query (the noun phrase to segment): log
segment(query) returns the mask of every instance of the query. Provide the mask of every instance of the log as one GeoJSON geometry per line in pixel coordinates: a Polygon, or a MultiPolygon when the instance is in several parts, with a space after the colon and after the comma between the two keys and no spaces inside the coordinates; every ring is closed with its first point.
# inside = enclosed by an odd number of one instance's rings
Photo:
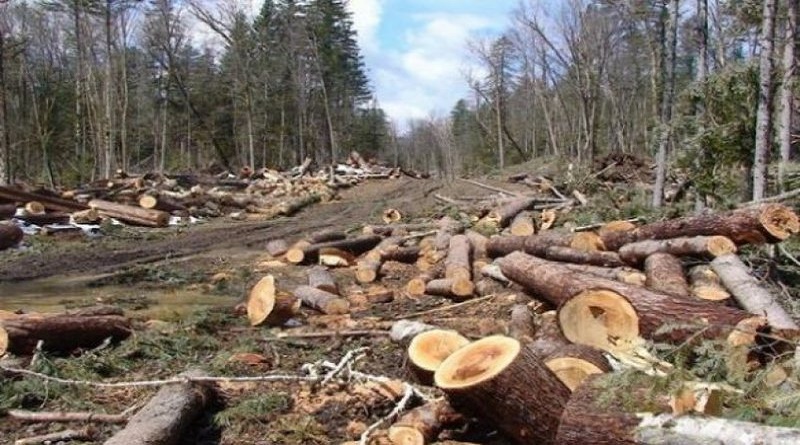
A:
{"type": "Polygon", "coordinates": [[[393,445],[424,445],[434,442],[443,429],[463,424],[467,421],[462,415],[452,408],[446,400],[438,399],[413,409],[401,416],[388,430],[388,437],[393,445]]]}
{"type": "Polygon", "coordinates": [[[489,212],[489,213],[484,219],[484,220],[501,228],[507,227],[517,215],[523,211],[532,209],[532,207],[538,202],[533,198],[519,198],[511,201],[489,212]]]}
{"type": "Polygon", "coordinates": [[[315,288],[334,294],[338,295],[340,294],[336,282],[328,269],[322,266],[313,266],[308,271],[308,285],[315,288]]]}
{"type": "Polygon", "coordinates": [[[516,251],[524,251],[525,242],[528,237],[518,236],[494,236],[488,239],[486,247],[487,255],[491,258],[496,258],[504,256],[516,251]]]}
{"type": "Polygon", "coordinates": [[[406,235],[409,233],[419,231],[426,231],[437,228],[437,224],[434,222],[429,222],[427,223],[412,223],[402,224],[380,225],[368,225],[363,227],[362,233],[366,235],[374,235],[391,236],[406,235]]]}
{"type": "Polygon", "coordinates": [[[779,204],[766,204],[759,206],[734,210],[725,213],[691,216],[647,224],[630,231],[608,232],[601,235],[608,250],[619,250],[624,244],[651,239],[667,239],[683,237],[708,236],[727,236],[737,245],[750,244],[776,243],[787,239],[790,235],[800,232],[800,221],[795,213],[789,208],[779,204]]]}
{"type": "Polygon", "coordinates": [[[475,287],[472,281],[468,279],[458,278],[444,278],[442,279],[436,279],[428,281],[425,286],[425,293],[430,295],[441,296],[458,300],[462,300],[472,296],[475,290],[475,287]]]}
{"type": "Polygon", "coordinates": [[[535,225],[534,220],[530,213],[526,212],[520,212],[515,216],[511,222],[509,230],[512,236],[529,236],[535,234],[535,225]]]}
{"type": "Polygon", "coordinates": [[[170,213],[178,211],[186,211],[187,209],[184,205],[164,197],[158,197],[150,195],[142,195],[138,201],[139,206],[145,209],[151,209],[163,211],[170,213]]]}
{"type": "Polygon", "coordinates": [[[277,239],[273,239],[267,242],[266,246],[266,250],[272,257],[276,258],[281,256],[285,254],[289,249],[288,243],[282,237],[277,239]]]}
{"type": "Polygon", "coordinates": [[[23,213],[16,218],[19,219],[27,223],[39,226],[43,226],[51,224],[68,224],[70,221],[70,215],[66,213],[54,212],[52,213],[47,213],[33,214],[23,213]]]}
{"type": "Polygon", "coordinates": [[[698,298],[715,301],[730,299],[730,294],[723,285],[720,278],[709,265],[700,265],[694,267],[689,270],[688,277],[690,285],[690,290],[693,295],[698,298]]]}
{"type": "Polygon", "coordinates": [[[550,260],[562,262],[566,262],[578,264],[585,264],[603,267],[619,267],[624,265],[617,252],[591,251],[580,250],[569,247],[559,246],[550,246],[545,252],[544,257],[550,260]]]}
{"type": "Polygon", "coordinates": [[[15,246],[21,242],[24,236],[24,232],[17,226],[13,224],[8,224],[0,223],[0,250],[2,250],[15,246]]]}
{"type": "Polygon", "coordinates": [[[116,343],[129,337],[132,331],[130,320],[122,316],[116,315],[108,315],[88,316],[64,314],[51,316],[33,315],[25,315],[12,319],[0,320],[0,325],[6,332],[8,336],[8,351],[17,355],[27,355],[32,354],[39,342],[43,342],[42,348],[46,351],[65,354],[80,348],[85,349],[97,347],[109,338],[116,343]]]}
{"type": "Polygon", "coordinates": [[[303,304],[307,306],[329,315],[345,314],[349,313],[350,307],[349,301],[335,294],[308,286],[299,286],[293,290],[293,294],[302,301],[303,304]]]}
{"type": "Polygon", "coordinates": [[[556,444],[555,438],[561,414],[570,396],[570,391],[544,364],[529,348],[522,347],[520,342],[512,338],[500,336],[491,336],[471,343],[454,352],[439,366],[434,376],[435,384],[446,394],[451,405],[457,410],[489,421],[519,444],[556,444]]]}
{"type": "Polygon", "coordinates": [[[487,244],[489,239],[485,236],[480,233],[473,230],[466,230],[465,234],[468,238],[472,247],[473,257],[476,260],[481,260],[487,258],[487,244]]]}
{"type": "Polygon", "coordinates": [[[0,186],[0,199],[4,199],[12,202],[25,203],[32,201],[39,201],[47,210],[65,212],[84,210],[89,207],[77,202],[39,194],[26,192],[8,187],[0,186]]]}
{"type": "Polygon", "coordinates": [[[46,210],[43,204],[37,201],[30,201],[25,204],[24,209],[25,212],[30,215],[38,215],[45,214],[46,210]]]}
{"type": "Polygon", "coordinates": [[[761,286],[759,282],[750,274],[749,269],[734,253],[718,257],[711,262],[711,267],[717,274],[725,286],[740,305],[747,311],[753,314],[764,315],[772,327],[778,329],[798,329],[798,325],[776,300],[771,293],[761,286]]]}
{"type": "Polygon", "coordinates": [[[471,280],[471,246],[469,239],[466,235],[455,235],[450,238],[447,256],[445,259],[445,278],[457,280],[471,280]]]}
{"type": "MultiPolygon", "coordinates": [[[[595,444],[600,445],[645,444],[707,445],[714,444],[742,445],[760,443],[788,445],[800,442],[800,429],[774,427],[753,423],[709,417],[677,416],[670,414],[650,414],[629,405],[625,398],[631,398],[630,391],[614,391],[604,386],[607,377],[593,376],[574,391],[563,412],[556,439],[559,444],[571,445],[595,444]],[[600,405],[601,398],[607,402],[600,405]]],[[[657,383],[653,382],[642,392],[650,392],[657,383]]],[[[649,394],[643,398],[652,399],[649,394]]],[[[646,405],[646,400],[642,400],[642,405],[646,405]]]]}
{"type": "Polygon", "coordinates": [[[517,304],[512,307],[510,318],[510,322],[508,327],[509,335],[524,344],[532,343],[535,332],[533,316],[528,306],[524,304],[517,304]]]}
{"type": "MultiPolygon", "coordinates": [[[[214,392],[211,385],[195,382],[189,382],[162,387],[148,403],[132,417],[126,426],[105,442],[105,445],[133,445],[176,444],[181,440],[184,432],[211,402],[214,396],[214,392]]],[[[196,378],[205,376],[205,372],[198,370],[193,370],[179,375],[186,378],[196,378]]]]}
{"type": "Polygon", "coordinates": [[[659,341],[681,342],[693,335],[703,327],[703,336],[710,337],[722,335],[735,334],[738,324],[756,323],[761,321],[744,311],[719,305],[709,301],[688,299],[654,292],[647,289],[587,274],[579,274],[556,263],[517,252],[504,257],[499,263],[504,274],[513,281],[559,308],[559,324],[566,338],[575,343],[585,344],[609,351],[627,351],[640,344],[639,335],[659,341]],[[656,332],[664,325],[675,325],[674,329],[663,332],[656,332]],[[697,329],[692,329],[691,325],[697,325],[697,329]]]}
{"type": "Polygon", "coordinates": [[[569,247],[577,250],[586,251],[601,251],[605,250],[605,247],[600,236],[593,232],[587,231],[582,232],[575,232],[571,239],[569,247]]]}
{"type": "Polygon", "coordinates": [[[279,326],[283,324],[299,312],[301,302],[293,295],[281,292],[276,289],[274,276],[268,275],[259,280],[249,293],[246,305],[247,313],[251,326],[257,326],[263,324],[270,326],[279,326]]]}
{"type": "Polygon", "coordinates": [[[669,253],[658,252],[648,256],[644,263],[646,278],[645,284],[650,290],[680,297],[688,297],[690,294],[688,284],[683,269],[683,264],[679,258],[669,253]]]}
{"type": "Polygon", "coordinates": [[[626,263],[635,267],[641,266],[646,258],[655,253],[668,253],[679,257],[688,256],[704,258],[712,258],[722,255],[737,252],[737,247],[729,238],[722,236],[697,236],[658,240],[648,240],[632,243],[622,246],[619,250],[620,258],[626,263]]]}
{"type": "Polygon", "coordinates": [[[0,220],[4,220],[13,218],[16,213],[16,206],[13,204],[0,204],[0,220]]]}
{"type": "Polygon", "coordinates": [[[165,227],[169,224],[170,216],[168,213],[157,210],[152,210],[106,201],[94,199],[89,202],[89,206],[95,209],[102,215],[118,219],[127,223],[151,227],[165,227]]]}
{"type": "Polygon", "coordinates": [[[423,272],[414,278],[408,281],[406,285],[406,291],[413,296],[420,296],[425,294],[427,283],[439,277],[442,272],[441,268],[434,268],[423,272]]]}
{"type": "Polygon", "coordinates": [[[394,246],[380,252],[382,261],[392,261],[410,264],[415,263],[419,258],[421,250],[419,246],[410,246],[406,247],[394,246]]]}
{"type": "Polygon", "coordinates": [[[318,231],[308,235],[307,240],[310,244],[326,243],[327,242],[343,240],[347,238],[346,234],[340,230],[334,229],[327,229],[318,231]]]}
{"type": "Polygon", "coordinates": [[[392,341],[396,343],[405,344],[409,343],[415,337],[421,333],[438,328],[435,326],[416,321],[408,320],[399,320],[392,324],[390,329],[389,336],[392,341]]]}
{"type": "Polygon", "coordinates": [[[356,238],[335,240],[326,242],[314,243],[301,248],[293,247],[286,253],[286,259],[293,264],[304,264],[313,262],[317,260],[321,249],[330,248],[338,249],[354,255],[359,255],[371,249],[384,239],[377,235],[365,235],[356,238]]]}
{"type": "Polygon", "coordinates": [[[631,268],[625,267],[609,268],[590,265],[563,263],[562,266],[578,273],[585,273],[612,280],[616,280],[624,283],[641,286],[645,286],[646,276],[642,272],[631,268]]]}
{"type": "Polygon", "coordinates": [[[368,252],[363,259],[359,260],[357,264],[356,276],[358,283],[370,283],[375,281],[378,277],[383,261],[383,252],[392,247],[397,247],[403,239],[399,237],[391,237],[383,240],[376,245],[373,249],[368,252]]]}
{"type": "Polygon", "coordinates": [[[99,212],[95,209],[87,209],[85,210],[79,211],[72,213],[71,217],[73,222],[77,224],[97,224],[101,222],[102,218],[99,212]]]}
{"type": "Polygon", "coordinates": [[[441,363],[454,352],[469,343],[468,339],[454,330],[434,329],[417,334],[411,341],[407,349],[407,369],[416,382],[430,387],[433,383],[433,375],[441,363]]]}

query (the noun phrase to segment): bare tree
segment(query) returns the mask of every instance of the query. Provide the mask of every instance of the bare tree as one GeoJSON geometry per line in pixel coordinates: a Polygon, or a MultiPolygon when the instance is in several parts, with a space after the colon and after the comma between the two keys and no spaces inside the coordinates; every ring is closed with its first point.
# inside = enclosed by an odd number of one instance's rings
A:
{"type": "Polygon", "coordinates": [[[664,44],[665,63],[662,68],[662,75],[664,79],[663,96],[660,115],[660,123],[656,161],[656,179],[653,190],[653,199],[652,204],[654,208],[660,208],[663,203],[664,192],[668,162],[668,150],[672,132],[672,119],[675,91],[676,52],[677,40],[677,27],[679,7],[679,0],[670,0],[669,6],[665,3],[664,8],[669,8],[666,34],[664,44]]]}
{"type": "MultiPolygon", "coordinates": [[[[708,72],[708,0],[697,0],[697,27],[696,32],[698,49],[695,82],[699,84],[705,82],[708,72]]],[[[705,113],[702,105],[698,104],[695,111],[698,116],[698,133],[703,134],[705,127],[705,113]]],[[[700,213],[705,207],[705,196],[698,190],[695,195],[695,211],[700,213]]],[[[696,156],[696,165],[699,165],[701,161],[707,154],[702,144],[698,149],[699,151],[696,156]]]]}
{"type": "Polygon", "coordinates": [[[780,144],[779,185],[783,190],[786,166],[790,159],[791,154],[792,134],[791,135],[794,105],[793,87],[796,74],[795,41],[797,34],[798,7],[800,7],[800,0],[787,0],[787,17],[785,27],[785,33],[783,59],[782,63],[783,75],[780,87],[780,112],[778,130],[778,135],[780,144]]]}
{"type": "Polygon", "coordinates": [[[771,133],[771,111],[773,79],[773,59],[775,28],[775,19],[777,4],[775,0],[764,0],[762,28],[760,39],[759,95],[756,121],[755,152],[753,168],[753,200],[763,199],[766,195],[767,181],[767,167],[769,159],[772,138],[771,133]]]}

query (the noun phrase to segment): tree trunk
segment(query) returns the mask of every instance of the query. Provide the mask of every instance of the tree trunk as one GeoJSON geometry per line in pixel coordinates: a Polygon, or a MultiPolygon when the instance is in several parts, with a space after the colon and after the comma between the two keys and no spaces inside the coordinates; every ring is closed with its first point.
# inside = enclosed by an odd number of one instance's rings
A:
{"type": "MultiPolygon", "coordinates": [[[[699,85],[703,84],[706,80],[708,72],[708,0],[697,0],[697,33],[698,47],[697,66],[695,78],[695,82],[699,85]]],[[[698,127],[697,134],[700,135],[704,134],[707,121],[704,104],[695,104],[695,113],[698,114],[698,127]]],[[[706,207],[706,198],[703,192],[695,188],[695,210],[697,214],[706,207]]],[[[703,166],[703,162],[708,155],[706,147],[700,145],[696,154],[695,165],[699,173],[703,166]]]]}
{"type": "Polygon", "coordinates": [[[644,240],[659,240],[684,237],[707,236],[725,236],[731,239],[736,245],[750,244],[773,243],[779,242],[800,231],[800,221],[797,216],[790,208],[777,204],[767,204],[716,214],[691,216],[651,223],[629,231],[601,233],[601,237],[607,250],[619,250],[623,245],[644,240]]]}
{"type": "Polygon", "coordinates": [[[570,390],[544,364],[535,353],[510,337],[492,336],[481,339],[461,348],[448,357],[437,369],[434,379],[437,387],[446,393],[449,401],[456,410],[488,420],[519,444],[556,444],[555,438],[561,414],[570,396],[570,390]]]}
{"type": "Polygon", "coordinates": [[[471,280],[471,245],[466,235],[455,235],[450,238],[448,253],[445,262],[445,278],[457,280],[471,280]]]}
{"type": "Polygon", "coordinates": [[[799,0],[787,0],[787,20],[785,26],[785,33],[783,59],[783,75],[780,90],[780,118],[778,130],[778,134],[780,145],[780,158],[778,180],[781,192],[784,192],[786,167],[791,157],[792,133],[792,126],[794,106],[794,97],[793,90],[796,73],[795,50],[795,41],[798,23],[798,9],[800,5],[799,0]]]}
{"type": "Polygon", "coordinates": [[[350,307],[348,300],[342,298],[335,294],[309,286],[299,286],[294,289],[293,294],[298,298],[307,306],[329,315],[344,314],[349,313],[350,307]]]}
{"type": "Polygon", "coordinates": [[[459,278],[454,278],[434,279],[427,282],[425,286],[425,294],[440,296],[461,300],[472,296],[474,292],[474,283],[469,279],[461,277],[459,278]]]}
{"type": "Polygon", "coordinates": [[[0,186],[0,199],[4,199],[13,202],[26,203],[32,201],[37,201],[44,205],[45,209],[49,210],[69,212],[89,209],[87,205],[73,201],[47,196],[40,194],[30,193],[13,188],[0,186]]]}
{"type": "Polygon", "coordinates": [[[736,246],[729,238],[722,236],[698,236],[696,237],[685,237],[661,240],[645,240],[624,245],[619,250],[620,258],[629,265],[638,266],[642,264],[646,258],[656,253],[668,253],[679,257],[690,256],[705,258],[718,256],[737,252],[736,246]]]}
{"type": "Polygon", "coordinates": [[[17,355],[27,355],[33,353],[39,341],[43,341],[43,350],[61,353],[69,353],[79,348],[93,348],[101,344],[109,337],[116,342],[126,339],[132,332],[130,321],[125,317],[117,315],[76,315],[65,314],[51,316],[31,315],[5,320],[0,320],[0,325],[8,334],[10,352],[17,355]]]}
{"type": "Polygon", "coordinates": [[[763,13],[762,28],[759,43],[761,50],[759,72],[759,91],[756,128],[755,153],[753,167],[753,200],[760,200],[767,196],[767,169],[771,150],[773,75],[773,61],[775,26],[775,17],[777,9],[777,0],[763,0],[763,13]]]}
{"type": "MultiPolygon", "coordinates": [[[[105,445],[133,445],[176,444],[181,440],[184,432],[211,402],[214,396],[214,392],[211,385],[199,382],[189,382],[162,387],[148,403],[131,418],[126,427],[105,442],[105,445]]],[[[179,376],[186,378],[196,378],[206,376],[202,370],[191,370],[179,376]]]]}
{"type": "Polygon", "coordinates": [[[334,294],[339,295],[339,291],[336,282],[328,269],[322,266],[313,266],[308,271],[308,276],[309,286],[334,294]]]}
{"type": "Polygon", "coordinates": [[[689,297],[689,287],[683,269],[683,264],[679,258],[669,253],[658,252],[648,256],[644,263],[646,278],[646,286],[653,291],[660,292],[670,295],[681,297],[689,297]]]}
{"type": "Polygon", "coordinates": [[[264,323],[270,326],[280,326],[299,312],[301,302],[295,296],[281,292],[276,289],[274,276],[268,275],[259,280],[251,290],[248,296],[246,307],[248,318],[252,326],[257,326],[264,323]]]}
{"type": "Polygon", "coordinates": [[[0,204],[0,221],[10,219],[15,216],[17,210],[16,205],[12,204],[0,204]]]}
{"type": "Polygon", "coordinates": [[[289,247],[285,239],[281,238],[273,239],[267,242],[265,249],[271,256],[275,258],[279,257],[283,255],[288,251],[289,247]]]}
{"type": "Polygon", "coordinates": [[[778,329],[798,329],[798,325],[792,318],[766,289],[762,287],[758,281],[750,275],[748,267],[734,254],[727,254],[719,257],[712,261],[711,266],[739,304],[750,313],[758,315],[765,315],[770,325],[778,329]]]}
{"type": "Polygon", "coordinates": [[[662,47],[666,55],[665,63],[662,67],[664,74],[665,84],[662,92],[663,96],[661,106],[658,148],[656,159],[656,178],[653,190],[653,199],[652,203],[654,208],[660,208],[663,203],[664,193],[668,164],[668,154],[669,146],[672,136],[672,118],[675,93],[676,61],[676,53],[678,20],[679,0],[670,0],[667,39],[662,47]]]}
{"type": "Polygon", "coordinates": [[[18,226],[11,224],[0,223],[0,251],[11,247],[15,246],[21,242],[24,236],[23,232],[18,226]]]}
{"type": "Polygon", "coordinates": [[[381,242],[382,238],[376,235],[366,235],[355,238],[317,243],[309,245],[300,249],[296,248],[292,248],[285,254],[288,261],[294,264],[306,264],[314,261],[318,258],[320,249],[331,248],[339,249],[355,255],[361,254],[371,249],[381,242]]]}
{"type": "Polygon", "coordinates": [[[616,252],[590,251],[580,250],[562,246],[551,246],[545,251],[544,258],[555,261],[579,264],[584,264],[611,268],[623,266],[624,264],[616,252]]]}
{"type": "Polygon", "coordinates": [[[89,202],[89,206],[97,210],[103,215],[121,220],[128,223],[151,227],[166,227],[169,223],[170,215],[164,211],[145,209],[96,199],[89,202]]]}

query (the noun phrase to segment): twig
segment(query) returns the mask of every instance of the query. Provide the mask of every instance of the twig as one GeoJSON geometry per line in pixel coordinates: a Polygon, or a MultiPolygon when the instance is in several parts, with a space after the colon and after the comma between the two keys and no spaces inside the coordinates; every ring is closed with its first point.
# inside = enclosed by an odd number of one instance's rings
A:
{"type": "Polygon", "coordinates": [[[45,443],[53,443],[62,441],[79,440],[93,440],[97,430],[90,426],[85,427],[85,428],[78,430],[67,429],[59,432],[19,439],[14,442],[15,445],[29,445],[45,443]]]}
{"type": "Polygon", "coordinates": [[[439,307],[428,310],[408,314],[395,318],[395,320],[399,320],[411,318],[415,318],[426,315],[442,311],[450,310],[459,307],[484,301],[495,297],[494,293],[481,297],[472,299],[462,302],[439,307]]]}
{"type": "Polygon", "coordinates": [[[88,412],[38,412],[23,410],[9,410],[7,414],[11,417],[20,420],[30,422],[67,422],[80,421],[106,423],[123,423],[127,421],[129,413],[111,414],[88,412]]]}
{"type": "Polygon", "coordinates": [[[800,266],[800,261],[796,260],[798,259],[792,255],[785,247],[785,246],[779,244],[778,247],[779,251],[788,259],[794,263],[795,265],[800,266]]]}

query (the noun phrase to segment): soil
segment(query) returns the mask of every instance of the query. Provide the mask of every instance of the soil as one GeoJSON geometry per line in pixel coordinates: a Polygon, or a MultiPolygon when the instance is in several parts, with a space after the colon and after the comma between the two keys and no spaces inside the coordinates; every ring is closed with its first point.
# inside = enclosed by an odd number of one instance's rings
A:
{"type": "MultiPolygon", "coordinates": [[[[167,378],[197,365],[212,375],[251,376],[274,372],[298,376],[303,366],[325,360],[336,362],[348,352],[360,347],[369,348],[366,357],[353,365],[359,372],[406,381],[404,346],[392,343],[386,335],[306,337],[310,333],[386,329],[395,320],[412,319],[456,330],[473,338],[506,331],[505,321],[513,304],[531,300],[508,289],[451,309],[452,301],[437,297],[410,298],[402,288],[417,272],[413,266],[397,264],[385,268],[381,284],[394,291],[394,301],[352,308],[350,316],[323,316],[305,308],[292,328],[252,328],[234,307],[261,276],[273,273],[280,288],[288,289],[305,282],[305,266],[258,265],[268,258],[263,247],[269,239],[283,237],[291,242],[317,230],[331,228],[354,232],[367,223],[379,223],[383,209],[398,208],[406,221],[442,215],[449,210],[436,202],[434,192],[454,197],[487,195],[493,193],[466,183],[406,179],[370,181],[341,193],[340,199],[308,208],[292,217],[266,221],[236,221],[224,219],[171,229],[107,229],[104,236],[88,241],[43,241],[33,237],[27,250],[0,254],[0,309],[33,311],[50,297],[65,307],[103,302],[123,306],[136,323],[136,334],[116,347],[65,357],[40,356],[28,369],[80,380],[111,381],[167,378]],[[178,311],[173,302],[179,295],[182,308],[178,311]]],[[[360,381],[313,386],[291,382],[219,384],[219,399],[203,418],[190,428],[183,444],[325,444],[356,440],[365,427],[387,415],[397,405],[393,397],[377,396],[360,381]]],[[[11,409],[85,411],[116,413],[144,404],[156,389],[149,388],[104,389],[44,384],[36,379],[0,375],[0,411],[11,409]]],[[[83,424],[28,424],[0,415],[0,444],[65,428],[80,428],[83,424]]],[[[491,428],[476,424],[463,431],[447,432],[445,443],[510,444],[491,428]]],[[[343,295],[358,292],[352,269],[333,270],[343,295]]],[[[107,439],[119,426],[97,424],[97,443],[107,439]]]]}

